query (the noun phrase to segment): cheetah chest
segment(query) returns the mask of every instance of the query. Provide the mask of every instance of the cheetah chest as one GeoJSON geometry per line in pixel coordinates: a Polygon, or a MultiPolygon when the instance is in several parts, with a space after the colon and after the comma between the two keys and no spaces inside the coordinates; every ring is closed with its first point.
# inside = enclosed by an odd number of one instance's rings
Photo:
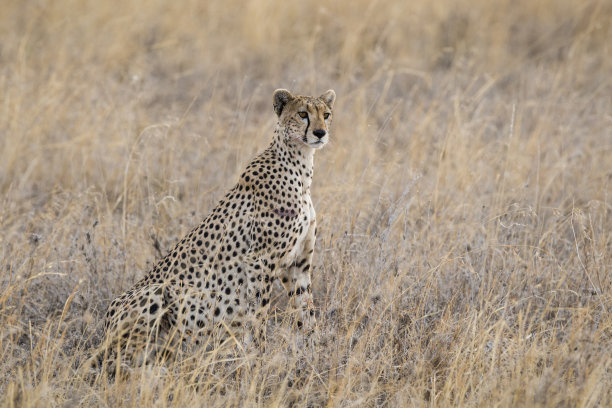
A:
{"type": "Polygon", "coordinates": [[[296,215],[296,225],[294,229],[295,234],[294,236],[296,240],[294,245],[284,257],[281,262],[284,264],[290,264],[296,262],[303,252],[310,240],[314,240],[315,238],[316,214],[311,199],[310,194],[307,193],[303,195],[299,211],[296,215]]]}

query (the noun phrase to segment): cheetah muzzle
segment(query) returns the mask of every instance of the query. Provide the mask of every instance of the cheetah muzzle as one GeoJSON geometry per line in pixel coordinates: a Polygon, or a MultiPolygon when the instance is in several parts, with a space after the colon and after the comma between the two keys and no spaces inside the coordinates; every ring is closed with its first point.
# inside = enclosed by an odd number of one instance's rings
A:
{"type": "Polygon", "coordinates": [[[220,340],[230,337],[262,341],[274,278],[281,282],[290,298],[290,307],[295,310],[297,326],[311,331],[315,322],[311,289],[311,264],[315,241],[316,219],[310,194],[314,151],[328,143],[335,93],[332,89],[317,97],[297,96],[284,89],[274,91],[273,106],[278,119],[273,139],[268,148],[248,164],[238,181],[199,226],[191,231],[134,286],[111,302],[106,314],[105,329],[108,349],[122,350],[123,357],[134,362],[136,349],[146,349],[151,352],[143,358],[150,359],[158,347],[168,350],[171,344],[210,345],[212,339],[220,340]]]}

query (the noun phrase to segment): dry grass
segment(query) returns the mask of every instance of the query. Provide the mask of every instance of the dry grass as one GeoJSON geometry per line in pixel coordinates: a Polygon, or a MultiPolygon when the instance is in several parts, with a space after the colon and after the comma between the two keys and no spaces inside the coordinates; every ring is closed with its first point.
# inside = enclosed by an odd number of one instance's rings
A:
{"type": "Polygon", "coordinates": [[[404,2],[400,1],[282,2],[270,1],[55,1],[3,1],[0,26],[0,390],[2,406],[383,406],[612,406],[612,76],[612,4],[608,1],[539,0],[404,2]],[[266,355],[236,354],[233,359],[203,352],[163,370],[137,370],[129,378],[86,381],[80,364],[101,340],[101,318],[110,300],[138,279],[162,252],[206,215],[252,157],[268,143],[275,120],[270,97],[277,86],[312,95],[333,87],[338,95],[332,143],[317,155],[312,195],[320,220],[312,287],[320,313],[318,331],[305,347],[287,327],[281,293],[270,322],[266,355]]]}

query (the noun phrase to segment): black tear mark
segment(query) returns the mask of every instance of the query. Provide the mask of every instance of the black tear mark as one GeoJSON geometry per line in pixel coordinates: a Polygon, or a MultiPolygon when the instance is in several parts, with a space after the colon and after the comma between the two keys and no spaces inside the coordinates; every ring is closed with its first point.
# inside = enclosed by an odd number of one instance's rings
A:
{"type": "Polygon", "coordinates": [[[303,140],[307,143],[307,133],[310,125],[310,121],[309,116],[306,117],[307,121],[307,126],[305,131],[303,140]]]}

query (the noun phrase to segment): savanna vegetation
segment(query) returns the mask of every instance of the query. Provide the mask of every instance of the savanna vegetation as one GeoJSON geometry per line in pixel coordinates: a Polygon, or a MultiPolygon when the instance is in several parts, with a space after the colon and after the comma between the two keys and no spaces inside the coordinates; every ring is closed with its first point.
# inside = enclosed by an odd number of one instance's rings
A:
{"type": "Polygon", "coordinates": [[[610,1],[516,0],[279,2],[275,1],[2,1],[0,23],[0,405],[10,407],[69,406],[297,406],[536,406],[587,407],[612,405],[612,8],[610,1]],[[271,95],[280,86],[301,94],[318,95],[331,87],[338,93],[331,142],[316,154],[312,196],[318,215],[319,234],[314,257],[313,291],[318,312],[318,330],[306,340],[289,327],[284,292],[276,288],[264,355],[238,350],[231,355],[204,351],[162,367],[138,367],[128,377],[88,376],[82,364],[102,341],[102,317],[111,299],[132,285],[174,242],[198,223],[234,183],[248,160],[268,145],[275,122],[271,95]]]}

